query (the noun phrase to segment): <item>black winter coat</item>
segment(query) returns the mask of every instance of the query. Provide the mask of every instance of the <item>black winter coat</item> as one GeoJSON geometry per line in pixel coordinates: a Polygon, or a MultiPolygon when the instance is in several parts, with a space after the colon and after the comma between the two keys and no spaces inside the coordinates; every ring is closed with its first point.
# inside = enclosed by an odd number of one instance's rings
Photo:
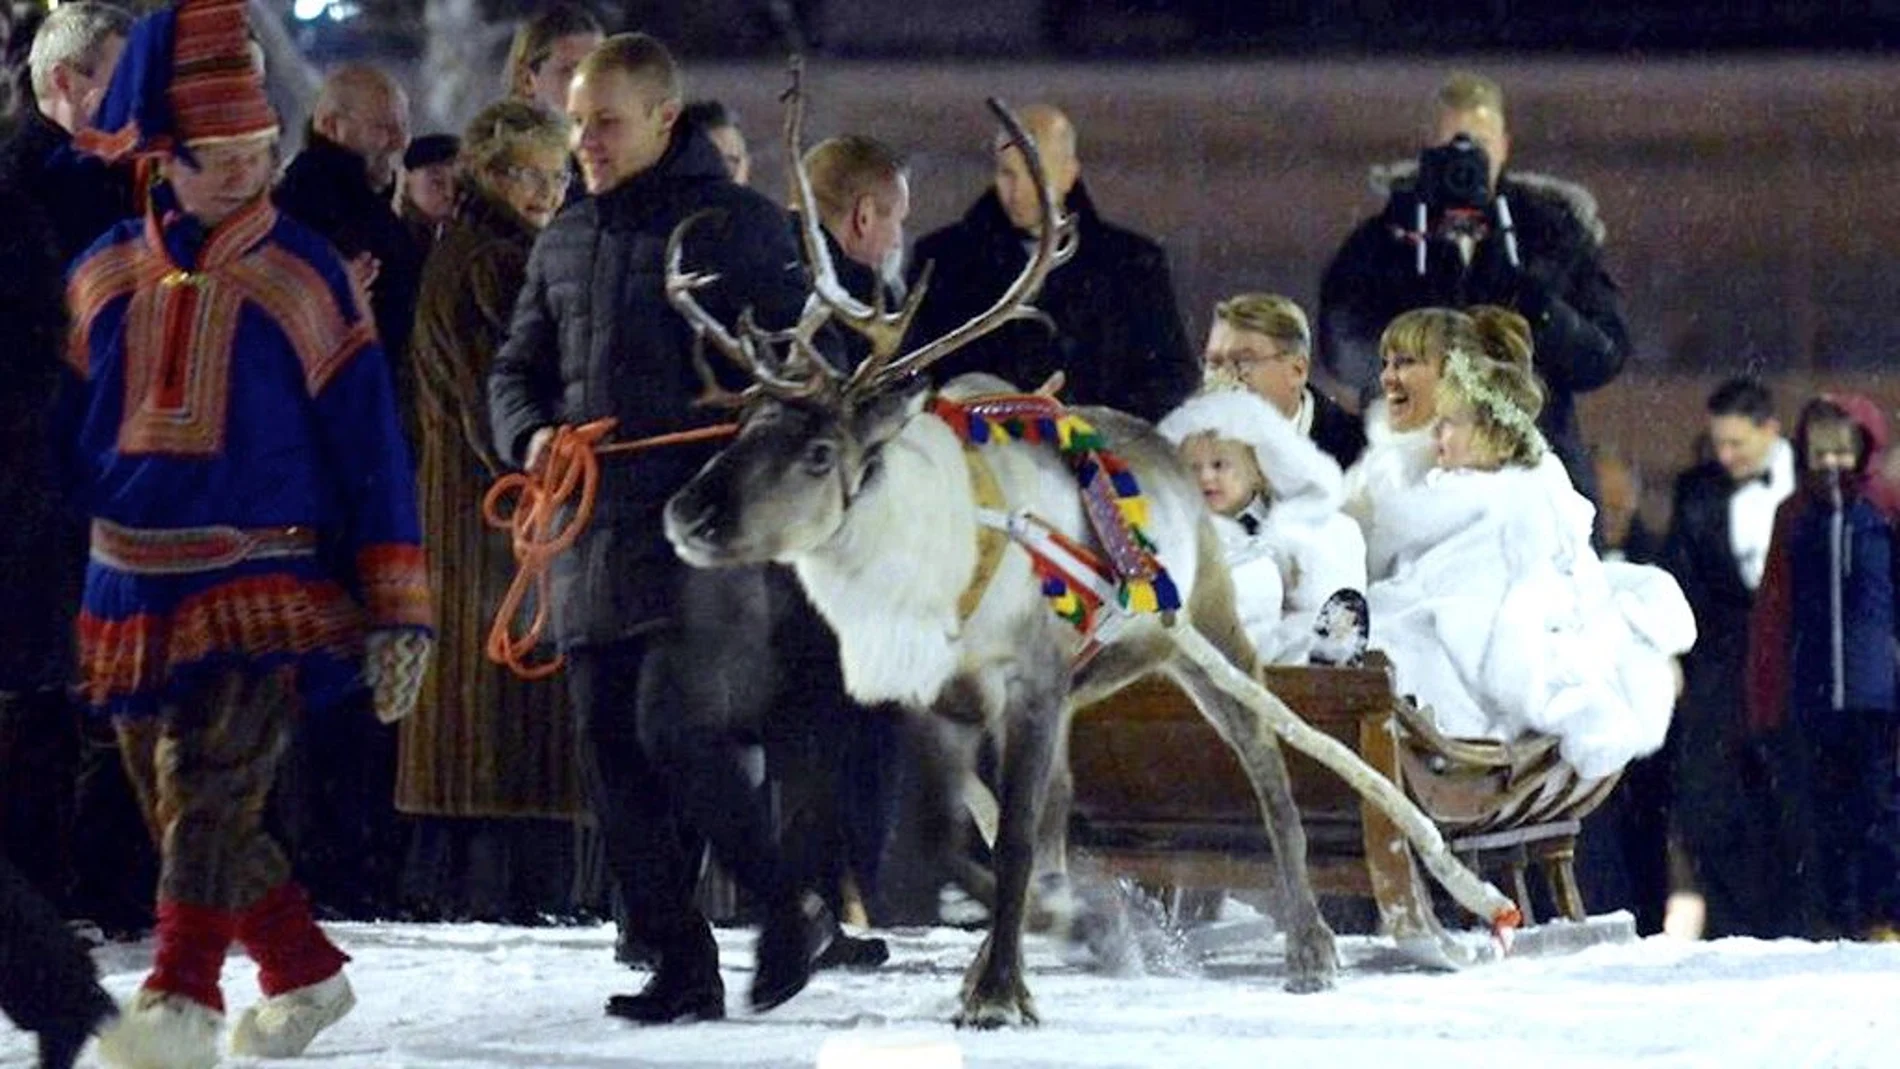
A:
{"type": "Polygon", "coordinates": [[[50,225],[54,239],[52,248],[56,272],[60,273],[116,223],[135,214],[130,178],[124,169],[109,167],[95,158],[71,150],[71,135],[29,106],[23,113],[19,130],[0,147],[0,182],[32,202],[50,225]]]}
{"type": "Polygon", "coordinates": [[[1349,470],[1365,449],[1367,441],[1362,418],[1348,411],[1317,387],[1309,386],[1314,406],[1310,437],[1318,448],[1338,463],[1342,471],[1349,470]]]}
{"type": "Polygon", "coordinates": [[[361,157],[311,131],[306,134],[306,146],[290,163],[272,198],[280,210],[322,235],[348,260],[366,252],[377,258],[381,267],[370,289],[373,318],[395,378],[398,404],[414,447],[414,413],[417,396],[407,347],[413,327],[424,255],[410,230],[392,206],[390,191],[372,188],[361,157]]]}
{"type": "MultiPolygon", "coordinates": [[[[1105,405],[1155,422],[1197,389],[1201,375],[1200,359],[1187,340],[1164,250],[1152,240],[1102,221],[1081,182],[1076,183],[1065,204],[1077,219],[1079,244],[1074,259],[1051,272],[1033,303],[1055,326],[1024,320],[1006,325],[937,363],[932,371],[939,382],[973,370],[998,375],[1022,390],[1033,390],[1057,370],[1067,375],[1062,397],[1074,405],[1105,405]]],[[[1013,227],[993,189],[978,200],[962,220],[918,240],[912,254],[913,286],[924,265],[934,263],[929,289],[910,335],[913,344],[946,334],[990,306],[1028,263],[1028,236],[1013,227]]]]}
{"type": "Polygon", "coordinates": [[[75,620],[85,559],[84,525],[68,507],[48,421],[59,385],[65,322],[62,277],[51,227],[24,194],[0,181],[0,219],[6,220],[5,236],[0,236],[0,322],[6,323],[7,343],[0,346],[0,453],[7,470],[0,486],[0,604],[0,691],[22,692],[65,685],[72,679],[75,620]]]}
{"type": "MultiPolygon", "coordinates": [[[[728,326],[749,306],[763,328],[783,328],[797,321],[806,293],[786,213],[758,194],[733,184],[717,151],[701,134],[679,134],[659,164],[602,195],[585,199],[564,210],[536,242],[510,330],[488,381],[490,419],[501,459],[519,466],[533,432],[540,427],[616,417],[619,439],[639,438],[715,422],[718,415],[692,404],[702,387],[691,363],[692,332],[664,295],[664,254],[669,235],[684,218],[705,209],[717,213],[697,226],[683,251],[688,270],[718,272],[720,281],[698,292],[701,304],[728,326]]],[[[610,642],[669,621],[683,569],[662,531],[663,505],[713,453],[712,447],[676,447],[603,463],[597,509],[586,535],[555,565],[556,635],[563,646],[610,642]]]]}
{"type": "Polygon", "coordinates": [[[1529,320],[1533,333],[1535,366],[1549,393],[1538,423],[1580,492],[1595,502],[1595,479],[1577,423],[1574,397],[1607,384],[1620,372],[1630,347],[1616,288],[1600,262],[1602,236],[1586,192],[1555,180],[1507,175],[1499,179],[1498,193],[1509,200],[1522,268],[1510,267],[1505,241],[1495,228],[1476,250],[1467,269],[1450,241],[1431,241],[1424,275],[1417,272],[1416,247],[1405,235],[1414,225],[1417,200],[1409,184],[1396,184],[1384,212],[1363,222],[1348,238],[1325,273],[1320,294],[1320,363],[1330,374],[1355,390],[1371,390],[1379,375],[1378,339],[1391,320],[1405,311],[1435,306],[1463,308],[1486,303],[1514,308],[1529,320]]]}

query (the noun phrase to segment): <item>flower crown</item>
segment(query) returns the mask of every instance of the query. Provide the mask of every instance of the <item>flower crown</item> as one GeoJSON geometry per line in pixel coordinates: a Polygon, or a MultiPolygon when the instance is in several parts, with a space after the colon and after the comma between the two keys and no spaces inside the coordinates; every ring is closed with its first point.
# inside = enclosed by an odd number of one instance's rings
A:
{"type": "Polygon", "coordinates": [[[1484,380],[1472,356],[1460,347],[1452,347],[1447,354],[1444,365],[1446,382],[1475,408],[1481,409],[1499,424],[1520,438],[1528,447],[1530,461],[1534,463],[1541,459],[1548,445],[1532,417],[1513,399],[1484,380]]]}

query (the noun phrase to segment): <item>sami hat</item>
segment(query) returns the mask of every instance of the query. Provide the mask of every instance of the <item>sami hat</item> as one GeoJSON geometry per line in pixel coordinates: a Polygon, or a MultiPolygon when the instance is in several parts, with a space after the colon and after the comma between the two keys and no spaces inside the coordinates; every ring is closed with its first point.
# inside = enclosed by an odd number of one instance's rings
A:
{"type": "Polygon", "coordinates": [[[183,152],[189,148],[277,135],[280,126],[265,94],[259,52],[249,39],[246,0],[181,0],[174,6],[143,17],[135,23],[91,129],[76,136],[79,149],[109,160],[183,152]]]}

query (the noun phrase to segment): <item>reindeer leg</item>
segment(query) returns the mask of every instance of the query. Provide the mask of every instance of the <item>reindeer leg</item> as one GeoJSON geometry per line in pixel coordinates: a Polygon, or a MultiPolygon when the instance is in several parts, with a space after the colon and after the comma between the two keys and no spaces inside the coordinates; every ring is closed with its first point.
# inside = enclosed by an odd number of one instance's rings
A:
{"type": "Polygon", "coordinates": [[[1070,884],[1067,863],[1067,831],[1073,803],[1073,781],[1067,758],[1067,727],[1071,712],[1066,710],[1060,719],[1060,732],[1053,756],[1036,832],[1034,893],[1026,921],[1029,931],[1050,932],[1065,937],[1071,937],[1079,906],[1070,884]]]}
{"type": "Polygon", "coordinates": [[[994,1028],[1006,1025],[1040,1023],[1025,982],[1022,943],[1029,884],[1035,862],[1037,830],[1065,716],[1067,675],[1058,659],[1056,670],[1038,673],[1025,669],[1011,683],[1004,721],[999,824],[993,864],[996,877],[996,905],[988,938],[966,973],[961,1009],[955,1020],[960,1027],[994,1028]]]}
{"type": "Polygon", "coordinates": [[[1183,656],[1175,656],[1165,666],[1166,673],[1187,691],[1200,711],[1238,757],[1260,804],[1283,889],[1281,923],[1287,934],[1288,979],[1285,988],[1292,993],[1310,993],[1330,988],[1338,965],[1333,935],[1320,913],[1307,868],[1305,831],[1291,791],[1290,780],[1278,741],[1245,706],[1221,690],[1203,668],[1183,656]]]}

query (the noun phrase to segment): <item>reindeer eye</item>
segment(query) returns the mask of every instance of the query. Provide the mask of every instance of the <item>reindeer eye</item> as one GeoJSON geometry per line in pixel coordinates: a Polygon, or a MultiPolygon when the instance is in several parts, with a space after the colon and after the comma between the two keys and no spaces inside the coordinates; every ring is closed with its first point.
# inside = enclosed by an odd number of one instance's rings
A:
{"type": "Polygon", "coordinates": [[[837,456],[837,447],[832,441],[820,439],[812,442],[806,447],[802,459],[802,464],[809,474],[816,476],[826,475],[835,467],[837,456]]]}

